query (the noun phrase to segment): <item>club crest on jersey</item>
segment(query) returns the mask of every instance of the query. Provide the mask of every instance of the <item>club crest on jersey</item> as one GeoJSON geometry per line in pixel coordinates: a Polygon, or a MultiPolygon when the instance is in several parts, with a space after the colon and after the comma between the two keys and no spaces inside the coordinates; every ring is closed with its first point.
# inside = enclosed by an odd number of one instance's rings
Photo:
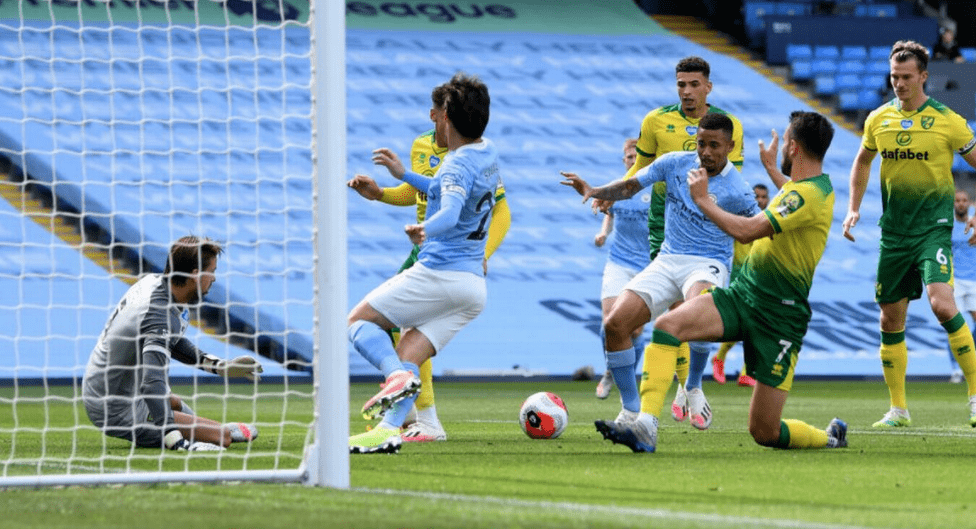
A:
{"type": "Polygon", "coordinates": [[[913,124],[913,120],[907,119],[900,121],[900,123],[903,129],[907,129],[911,127],[913,124]]]}
{"type": "Polygon", "coordinates": [[[790,191],[780,202],[776,209],[777,213],[782,217],[786,217],[790,214],[798,210],[804,203],[803,198],[795,191],[790,191]]]}
{"type": "Polygon", "coordinates": [[[674,133],[676,129],[674,125],[672,124],[668,124],[666,127],[666,132],[669,133],[674,133]]]}
{"type": "Polygon", "coordinates": [[[643,193],[640,197],[640,201],[643,203],[649,203],[651,200],[651,193],[643,193]]]}
{"type": "Polygon", "coordinates": [[[697,134],[698,127],[694,125],[690,125],[685,128],[687,134],[692,136],[697,134]]]}
{"type": "Polygon", "coordinates": [[[432,155],[429,159],[429,166],[432,168],[437,167],[437,166],[440,162],[440,158],[432,155]]]}
{"type": "Polygon", "coordinates": [[[933,126],[934,122],[934,117],[928,116],[924,117],[922,117],[921,122],[921,124],[922,128],[927,130],[931,128],[933,126]]]}

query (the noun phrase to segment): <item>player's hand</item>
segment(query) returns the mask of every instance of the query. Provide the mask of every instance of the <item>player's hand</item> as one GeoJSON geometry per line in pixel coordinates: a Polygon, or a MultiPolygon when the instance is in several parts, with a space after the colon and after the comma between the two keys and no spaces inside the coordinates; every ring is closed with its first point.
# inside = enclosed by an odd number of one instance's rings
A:
{"type": "Polygon", "coordinates": [[[404,166],[396,154],[388,148],[380,148],[373,151],[372,160],[374,164],[385,166],[389,171],[391,175],[401,180],[406,171],[404,166]]]}
{"type": "Polygon", "coordinates": [[[576,190],[583,198],[583,204],[592,197],[593,188],[584,180],[575,173],[561,171],[560,174],[567,179],[560,182],[563,185],[569,186],[576,190]]]}
{"type": "Polygon", "coordinates": [[[421,245],[425,240],[426,236],[424,228],[422,224],[414,224],[405,226],[405,232],[408,236],[413,244],[417,245],[421,245]]]}
{"type": "Polygon", "coordinates": [[[687,174],[687,181],[689,186],[689,190],[692,198],[696,203],[703,199],[707,199],[708,195],[708,179],[707,170],[703,168],[691,169],[687,174]]]}
{"type": "Polygon", "coordinates": [[[230,361],[220,360],[215,367],[216,372],[230,378],[244,377],[254,381],[259,381],[263,368],[258,360],[251,356],[244,355],[236,358],[230,361]]]}
{"type": "Polygon", "coordinates": [[[600,232],[602,233],[597,234],[594,239],[594,244],[598,247],[602,247],[605,243],[607,238],[607,234],[600,232]]]}
{"type": "MultiPolygon", "coordinates": [[[[851,231],[856,225],[859,220],[859,212],[851,210],[849,210],[843,223],[843,233],[844,237],[853,242],[855,238],[851,233],[851,231]]],[[[972,245],[973,238],[970,239],[972,245]]],[[[975,233],[973,237],[976,237],[975,233]]]]}
{"type": "Polygon", "coordinates": [[[763,140],[759,139],[758,143],[760,159],[763,165],[767,170],[776,169],[778,141],[779,139],[775,128],[771,132],[771,139],[768,149],[764,144],[763,140]]]}
{"type": "Polygon", "coordinates": [[[357,191],[360,195],[369,200],[377,200],[381,199],[383,195],[383,191],[373,179],[366,175],[358,174],[355,177],[347,182],[347,186],[357,191]]]}
{"type": "Polygon", "coordinates": [[[972,234],[968,240],[969,245],[976,246],[976,217],[971,216],[967,221],[964,233],[970,233],[972,230],[972,234]]]}
{"type": "Polygon", "coordinates": [[[609,214],[610,208],[614,205],[615,201],[595,198],[594,197],[591,208],[594,214],[600,213],[609,214]]]}

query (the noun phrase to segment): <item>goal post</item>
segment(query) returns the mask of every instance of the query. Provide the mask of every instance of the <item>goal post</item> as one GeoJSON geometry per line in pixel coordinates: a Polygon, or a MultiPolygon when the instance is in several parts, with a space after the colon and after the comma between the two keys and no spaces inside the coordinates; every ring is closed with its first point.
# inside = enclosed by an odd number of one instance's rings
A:
{"type": "Polygon", "coordinates": [[[345,336],[346,291],[346,202],[327,198],[345,196],[345,4],[329,0],[17,0],[0,3],[0,69],[6,76],[0,91],[0,461],[0,487],[87,484],[221,481],[271,481],[348,488],[348,351],[345,336]],[[266,370],[260,382],[221,378],[171,359],[169,377],[172,389],[197,415],[225,423],[256,424],[259,438],[216,452],[177,452],[142,448],[106,435],[89,420],[83,404],[81,382],[90,353],[116,304],[139,277],[162,271],[170,243],[185,235],[207,236],[223,245],[214,287],[199,306],[189,308],[187,337],[206,353],[228,359],[247,354],[259,358],[266,370]]]}

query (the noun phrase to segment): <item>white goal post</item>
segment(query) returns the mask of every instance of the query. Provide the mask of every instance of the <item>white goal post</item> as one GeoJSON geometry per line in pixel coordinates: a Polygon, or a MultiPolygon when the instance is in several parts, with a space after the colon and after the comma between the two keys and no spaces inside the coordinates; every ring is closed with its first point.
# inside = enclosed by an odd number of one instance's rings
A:
{"type": "Polygon", "coordinates": [[[331,0],[0,0],[0,159],[0,487],[218,481],[272,481],[349,488],[349,366],[345,327],[347,307],[346,214],[345,3],[331,0]],[[257,425],[259,437],[215,452],[182,452],[145,448],[106,435],[86,416],[81,382],[90,353],[115,306],[131,284],[148,273],[161,273],[170,244],[185,235],[207,236],[223,246],[214,286],[199,307],[189,309],[187,337],[206,353],[228,359],[247,354],[258,358],[266,369],[261,382],[221,378],[171,359],[169,377],[172,390],[198,415],[226,424],[238,422],[257,425]]]}

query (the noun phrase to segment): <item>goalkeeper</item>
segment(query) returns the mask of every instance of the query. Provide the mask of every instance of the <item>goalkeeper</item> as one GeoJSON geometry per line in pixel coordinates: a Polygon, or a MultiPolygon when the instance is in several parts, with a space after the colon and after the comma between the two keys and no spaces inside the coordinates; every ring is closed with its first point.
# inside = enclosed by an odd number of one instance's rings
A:
{"type": "Polygon", "coordinates": [[[130,287],[109,318],[89,359],[83,380],[83,401],[89,419],[107,435],[129,440],[140,447],[165,448],[173,450],[220,450],[235,442],[250,442],[258,436],[255,425],[240,423],[225,424],[198,416],[178,397],[171,394],[167,378],[170,357],[212,373],[229,377],[246,377],[256,381],[262,371],[260,363],[248,355],[229,362],[201,352],[183,335],[187,326],[187,306],[199,304],[212,285],[218,257],[223,248],[209,239],[187,236],[172,244],[163,274],[149,274],[130,287]]]}

